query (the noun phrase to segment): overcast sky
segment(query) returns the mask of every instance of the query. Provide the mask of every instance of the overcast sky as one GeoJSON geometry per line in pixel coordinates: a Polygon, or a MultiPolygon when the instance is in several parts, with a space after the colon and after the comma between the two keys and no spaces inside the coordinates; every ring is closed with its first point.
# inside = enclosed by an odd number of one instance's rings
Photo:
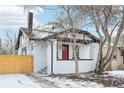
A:
{"type": "MultiPolygon", "coordinates": [[[[28,12],[24,11],[24,6],[15,6],[17,5],[11,6],[2,6],[1,4],[0,9],[0,37],[2,40],[3,42],[6,37],[5,33],[8,32],[10,33],[13,38],[15,33],[17,37],[19,29],[21,27],[27,27],[27,17],[28,19],[27,13],[28,12]]],[[[41,8],[44,6],[35,6],[34,8],[34,5],[32,9],[29,10],[32,11],[34,16],[33,19],[33,24],[34,26],[43,24],[44,25],[53,20],[54,20],[58,11],[56,10],[52,10],[41,8]]],[[[89,27],[84,27],[86,28],[82,30],[86,30],[92,33],[93,34],[95,34],[95,30],[94,32],[92,27],[92,29],[89,27]]],[[[54,9],[58,6],[52,5],[48,6],[45,7],[50,8],[54,9]]]]}
{"type": "MultiPolygon", "coordinates": [[[[15,6],[0,6],[0,39],[1,37],[4,41],[5,37],[5,33],[6,31],[14,35],[15,32],[17,35],[19,27],[26,27],[27,25],[27,12],[24,11],[24,6],[17,6],[13,5],[15,6]]],[[[45,24],[53,19],[54,19],[55,12],[53,11],[45,10],[41,7],[37,6],[34,8],[29,10],[32,11],[34,14],[33,24],[36,25],[45,24]]]]}

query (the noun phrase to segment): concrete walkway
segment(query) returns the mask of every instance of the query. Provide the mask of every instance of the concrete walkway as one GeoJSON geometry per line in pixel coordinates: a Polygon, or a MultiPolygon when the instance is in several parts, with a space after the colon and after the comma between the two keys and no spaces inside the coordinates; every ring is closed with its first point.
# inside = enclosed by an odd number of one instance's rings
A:
{"type": "Polygon", "coordinates": [[[33,81],[38,84],[43,88],[59,88],[55,85],[54,84],[54,83],[42,78],[44,76],[40,76],[36,74],[24,74],[27,76],[33,81]]]}

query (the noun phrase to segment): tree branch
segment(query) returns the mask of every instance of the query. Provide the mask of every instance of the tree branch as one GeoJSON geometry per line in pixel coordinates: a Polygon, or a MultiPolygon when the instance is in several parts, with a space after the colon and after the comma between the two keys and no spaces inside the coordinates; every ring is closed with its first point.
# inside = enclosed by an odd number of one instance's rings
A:
{"type": "Polygon", "coordinates": [[[115,29],[118,25],[120,22],[117,22],[112,30],[110,34],[110,38],[111,37],[115,29]]]}

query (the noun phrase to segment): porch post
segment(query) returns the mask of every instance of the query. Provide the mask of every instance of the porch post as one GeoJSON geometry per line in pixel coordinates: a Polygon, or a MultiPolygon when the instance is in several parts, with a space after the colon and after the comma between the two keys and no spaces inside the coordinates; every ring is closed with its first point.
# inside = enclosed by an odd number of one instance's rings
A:
{"type": "Polygon", "coordinates": [[[57,44],[56,42],[57,49],[56,47],[57,52],[56,56],[57,56],[56,58],[58,59],[58,43],[56,40],[57,44]]]}
{"type": "Polygon", "coordinates": [[[57,47],[57,41],[56,40],[52,40],[51,45],[50,43],[47,47],[47,71],[48,75],[55,74],[56,70],[56,56],[57,52],[56,54],[57,50],[56,51],[57,47]]]}
{"type": "Polygon", "coordinates": [[[57,40],[55,38],[53,41],[53,67],[52,65],[53,69],[53,74],[56,74],[57,66],[56,61],[57,63],[57,40]]]}
{"type": "Polygon", "coordinates": [[[50,75],[51,75],[51,45],[50,43],[47,47],[47,74],[50,75]]]}

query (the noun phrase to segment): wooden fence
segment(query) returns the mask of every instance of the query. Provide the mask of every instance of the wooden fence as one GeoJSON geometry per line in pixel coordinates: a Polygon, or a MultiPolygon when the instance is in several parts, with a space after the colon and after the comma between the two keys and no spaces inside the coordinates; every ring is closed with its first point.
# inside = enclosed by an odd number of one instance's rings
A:
{"type": "Polygon", "coordinates": [[[0,55],[0,74],[8,74],[12,73],[10,74],[14,73],[12,74],[17,73],[29,73],[33,72],[33,56],[25,55],[0,55]]]}

